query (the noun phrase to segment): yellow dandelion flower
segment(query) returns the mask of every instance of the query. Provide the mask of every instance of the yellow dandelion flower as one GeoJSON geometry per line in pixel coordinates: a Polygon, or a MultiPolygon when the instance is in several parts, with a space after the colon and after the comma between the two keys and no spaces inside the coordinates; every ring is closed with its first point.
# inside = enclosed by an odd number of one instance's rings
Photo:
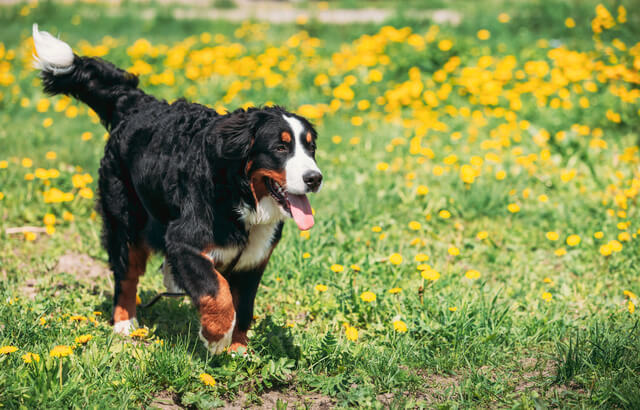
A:
{"type": "Polygon", "coordinates": [[[81,335],[75,338],[75,343],[79,345],[83,345],[87,343],[92,339],[92,335],[88,334],[84,334],[86,335],[81,335]]]}
{"type": "Polygon", "coordinates": [[[43,221],[45,225],[51,225],[55,224],[56,220],[56,219],[55,215],[48,213],[44,215],[43,221]]]}
{"type": "Polygon", "coordinates": [[[413,230],[417,230],[421,229],[421,225],[419,222],[415,221],[410,221],[408,225],[409,229],[413,230]]]}
{"type": "Polygon", "coordinates": [[[16,351],[19,350],[16,346],[6,345],[7,346],[0,347],[0,355],[7,355],[16,351]]]}
{"type": "Polygon", "coordinates": [[[355,327],[349,326],[348,325],[345,329],[345,334],[348,340],[352,341],[354,342],[358,340],[358,331],[355,327]]]}
{"type": "Polygon", "coordinates": [[[581,240],[580,236],[573,234],[568,237],[567,237],[566,241],[567,245],[571,246],[572,247],[577,246],[581,241],[581,240]]]}
{"type": "Polygon", "coordinates": [[[378,233],[382,231],[382,227],[378,226],[375,226],[371,228],[372,232],[378,233]]]}
{"type": "Polygon", "coordinates": [[[602,239],[604,237],[604,233],[600,231],[594,233],[594,238],[598,239],[602,239]]]}
{"type": "Polygon", "coordinates": [[[542,299],[546,302],[548,302],[552,300],[552,294],[548,292],[543,292],[542,295],[542,299]]]}
{"type": "Polygon", "coordinates": [[[415,259],[416,262],[422,262],[427,261],[429,260],[429,256],[423,253],[420,253],[416,255],[414,259],[415,259]]]}
{"type": "Polygon", "coordinates": [[[397,320],[393,322],[394,331],[395,330],[400,333],[404,333],[408,331],[406,323],[401,320],[397,320]]]}
{"type": "Polygon", "coordinates": [[[510,17],[509,14],[503,12],[498,15],[498,21],[501,23],[506,23],[510,21],[510,17]]]}
{"type": "Polygon", "coordinates": [[[636,294],[631,291],[627,290],[624,290],[623,293],[626,296],[631,299],[636,299],[638,298],[636,294]]]}
{"type": "Polygon", "coordinates": [[[472,184],[475,181],[476,175],[475,171],[473,167],[467,164],[464,164],[460,169],[460,177],[462,181],[468,184],[472,184]]]}
{"type": "Polygon", "coordinates": [[[360,272],[361,271],[361,267],[359,265],[355,264],[351,264],[350,267],[353,270],[357,272],[360,272]]]}
{"type": "Polygon", "coordinates": [[[447,253],[452,256],[457,256],[460,254],[460,250],[457,247],[453,246],[451,247],[449,247],[447,253]]]}
{"type": "Polygon", "coordinates": [[[403,289],[399,287],[395,287],[393,288],[388,290],[388,293],[392,294],[396,294],[401,292],[402,290],[403,289]]]}
{"type": "Polygon", "coordinates": [[[22,356],[23,361],[28,364],[31,363],[40,361],[40,357],[39,355],[35,353],[28,352],[23,355],[22,356]]]}
{"type": "Polygon", "coordinates": [[[553,252],[557,256],[562,256],[566,255],[567,252],[565,248],[560,248],[553,252]]]}
{"type": "Polygon", "coordinates": [[[137,338],[142,339],[148,336],[148,330],[145,328],[139,328],[130,333],[129,337],[130,336],[132,338],[137,338]]]}
{"type": "Polygon", "coordinates": [[[302,259],[307,259],[311,257],[311,254],[308,252],[304,252],[302,256],[304,258],[302,259]]]}
{"type": "Polygon", "coordinates": [[[608,256],[612,254],[613,250],[610,244],[605,244],[599,247],[599,253],[604,256],[608,256]]]}
{"type": "Polygon", "coordinates": [[[621,243],[620,242],[616,240],[613,240],[609,242],[609,246],[611,246],[612,252],[616,252],[615,253],[622,251],[623,247],[621,243]]]}
{"type": "Polygon", "coordinates": [[[389,164],[385,162],[380,162],[376,165],[376,169],[380,171],[385,171],[389,168],[389,164]]]}
{"type": "Polygon", "coordinates": [[[476,270],[469,270],[465,273],[465,277],[471,280],[475,280],[480,278],[481,276],[480,272],[476,270]]]}
{"type": "Polygon", "coordinates": [[[37,102],[36,107],[37,111],[42,113],[47,112],[50,106],[50,101],[47,99],[42,99],[37,102]]]}
{"type": "Polygon", "coordinates": [[[490,37],[490,31],[485,29],[482,29],[477,32],[477,38],[480,40],[488,40],[490,37]]]}
{"type": "Polygon", "coordinates": [[[91,199],[95,196],[94,195],[93,191],[89,188],[85,187],[86,188],[81,188],[79,192],[78,191],[78,195],[86,199],[91,199]]]}
{"type": "Polygon", "coordinates": [[[45,154],[45,158],[49,160],[53,160],[57,158],[57,153],[53,151],[49,151],[45,154]]]}
{"type": "Polygon", "coordinates": [[[344,266],[339,264],[333,264],[330,268],[334,273],[338,273],[343,272],[344,268],[344,266]]]}
{"type": "Polygon", "coordinates": [[[617,237],[619,242],[627,242],[631,241],[631,234],[628,232],[620,232],[617,237]]]}
{"type": "Polygon", "coordinates": [[[319,292],[324,292],[328,290],[328,288],[327,286],[322,284],[319,284],[315,286],[315,290],[319,292]]]}
{"type": "Polygon", "coordinates": [[[401,264],[403,259],[401,255],[397,253],[393,253],[389,258],[390,263],[394,265],[398,265],[401,264]]]}
{"type": "Polygon", "coordinates": [[[69,320],[75,322],[80,322],[87,321],[87,317],[82,315],[73,315],[69,317],[69,320]]]}
{"type": "Polygon", "coordinates": [[[65,357],[73,354],[73,351],[71,347],[64,345],[58,345],[53,348],[50,352],[50,356],[53,357],[65,357]]]}
{"type": "Polygon", "coordinates": [[[635,310],[635,305],[630,299],[627,303],[627,307],[630,314],[633,314],[635,310]]]}
{"type": "Polygon", "coordinates": [[[440,273],[437,271],[430,268],[428,268],[421,271],[421,276],[426,280],[433,281],[437,281],[440,277],[440,273]]]}
{"type": "Polygon", "coordinates": [[[481,231],[477,233],[476,238],[479,240],[483,240],[488,238],[488,236],[489,236],[487,231],[481,231]]]}
{"type": "Polygon", "coordinates": [[[364,291],[360,296],[361,300],[365,302],[372,302],[376,300],[376,295],[372,292],[368,291],[364,291]]]}
{"type": "Polygon", "coordinates": [[[566,18],[564,23],[567,28],[574,28],[576,24],[574,19],[570,17],[566,18]]]}
{"type": "Polygon", "coordinates": [[[453,46],[453,42],[451,40],[445,39],[446,40],[441,40],[438,44],[438,48],[442,51],[446,51],[450,50],[453,46]]]}
{"type": "Polygon", "coordinates": [[[429,189],[427,186],[423,185],[418,185],[416,189],[416,194],[419,196],[423,196],[428,194],[429,190],[429,189]]]}
{"type": "Polygon", "coordinates": [[[520,211],[520,207],[519,205],[515,203],[512,203],[507,206],[508,211],[512,213],[516,213],[520,211]]]}
{"type": "Polygon", "coordinates": [[[214,387],[216,384],[216,380],[210,375],[206,373],[201,373],[199,376],[200,379],[203,384],[207,386],[214,387]]]}
{"type": "Polygon", "coordinates": [[[550,231],[545,234],[546,238],[551,241],[556,241],[559,239],[559,235],[558,233],[554,231],[550,231]]]}
{"type": "Polygon", "coordinates": [[[25,240],[30,241],[35,241],[37,237],[36,233],[34,232],[25,232],[24,234],[25,240]]]}
{"type": "Polygon", "coordinates": [[[458,308],[454,306],[453,307],[449,307],[448,310],[452,312],[458,311],[457,310],[458,308]]]}
{"type": "Polygon", "coordinates": [[[449,211],[445,210],[441,210],[438,215],[439,215],[439,217],[443,219],[447,219],[451,217],[451,213],[449,211]]]}
{"type": "Polygon", "coordinates": [[[310,233],[307,229],[306,231],[300,231],[299,236],[300,234],[300,237],[306,240],[310,238],[310,233]]]}

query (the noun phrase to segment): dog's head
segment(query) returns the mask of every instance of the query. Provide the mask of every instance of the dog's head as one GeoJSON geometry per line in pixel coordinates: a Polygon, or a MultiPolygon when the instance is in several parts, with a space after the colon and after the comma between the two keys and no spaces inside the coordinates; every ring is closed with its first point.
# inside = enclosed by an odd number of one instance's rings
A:
{"type": "Polygon", "coordinates": [[[321,188],[323,176],[315,160],[316,142],[317,134],[311,123],[304,118],[288,112],[278,107],[270,107],[259,109],[251,109],[245,113],[238,112],[231,114],[230,119],[237,114],[241,117],[229,123],[228,127],[222,124],[223,145],[222,150],[241,150],[234,155],[245,159],[244,172],[250,186],[257,212],[262,214],[262,219],[267,219],[292,217],[301,231],[309,229],[315,224],[311,208],[306,193],[318,192],[321,188]],[[229,132],[240,127],[241,131],[229,132]],[[238,127],[238,121],[245,124],[238,127]]]}

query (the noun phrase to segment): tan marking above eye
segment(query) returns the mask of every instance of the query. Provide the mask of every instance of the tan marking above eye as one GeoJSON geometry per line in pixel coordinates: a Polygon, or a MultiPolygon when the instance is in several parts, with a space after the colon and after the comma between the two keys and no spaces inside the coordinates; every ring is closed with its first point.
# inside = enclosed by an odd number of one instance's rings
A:
{"type": "Polygon", "coordinates": [[[313,142],[312,141],[312,136],[310,132],[309,131],[306,135],[306,141],[309,143],[313,142]]]}
{"type": "Polygon", "coordinates": [[[286,131],[283,131],[281,135],[282,142],[283,141],[288,143],[291,142],[292,138],[290,133],[286,131]]]}

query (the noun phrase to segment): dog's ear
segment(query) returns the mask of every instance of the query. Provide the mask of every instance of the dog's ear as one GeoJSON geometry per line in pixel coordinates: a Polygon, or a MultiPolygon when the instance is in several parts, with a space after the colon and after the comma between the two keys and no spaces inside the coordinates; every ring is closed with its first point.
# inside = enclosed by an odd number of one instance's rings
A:
{"type": "Polygon", "coordinates": [[[248,159],[257,132],[267,118],[267,113],[257,109],[246,111],[239,109],[219,120],[214,129],[216,135],[213,142],[216,158],[225,160],[240,161],[248,159]]]}

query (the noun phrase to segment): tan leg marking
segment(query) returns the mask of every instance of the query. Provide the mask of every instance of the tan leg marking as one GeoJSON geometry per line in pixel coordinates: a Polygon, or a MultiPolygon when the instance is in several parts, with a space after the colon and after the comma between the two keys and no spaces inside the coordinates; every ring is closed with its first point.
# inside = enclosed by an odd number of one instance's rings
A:
{"type": "Polygon", "coordinates": [[[218,292],[215,297],[208,295],[201,298],[197,302],[201,319],[201,326],[200,335],[209,350],[216,354],[222,352],[231,342],[233,329],[235,326],[235,311],[229,286],[227,280],[214,269],[212,269],[218,280],[218,292]]]}
{"type": "Polygon", "coordinates": [[[145,272],[146,264],[149,254],[149,249],[143,245],[137,245],[129,247],[129,268],[125,279],[120,282],[120,291],[116,305],[114,309],[114,324],[118,322],[130,320],[136,318],[136,302],[137,286],[139,279],[145,272]]]}
{"type": "Polygon", "coordinates": [[[236,351],[241,348],[247,349],[248,341],[247,332],[238,330],[237,326],[233,332],[232,337],[231,344],[228,351],[236,351]]]}

